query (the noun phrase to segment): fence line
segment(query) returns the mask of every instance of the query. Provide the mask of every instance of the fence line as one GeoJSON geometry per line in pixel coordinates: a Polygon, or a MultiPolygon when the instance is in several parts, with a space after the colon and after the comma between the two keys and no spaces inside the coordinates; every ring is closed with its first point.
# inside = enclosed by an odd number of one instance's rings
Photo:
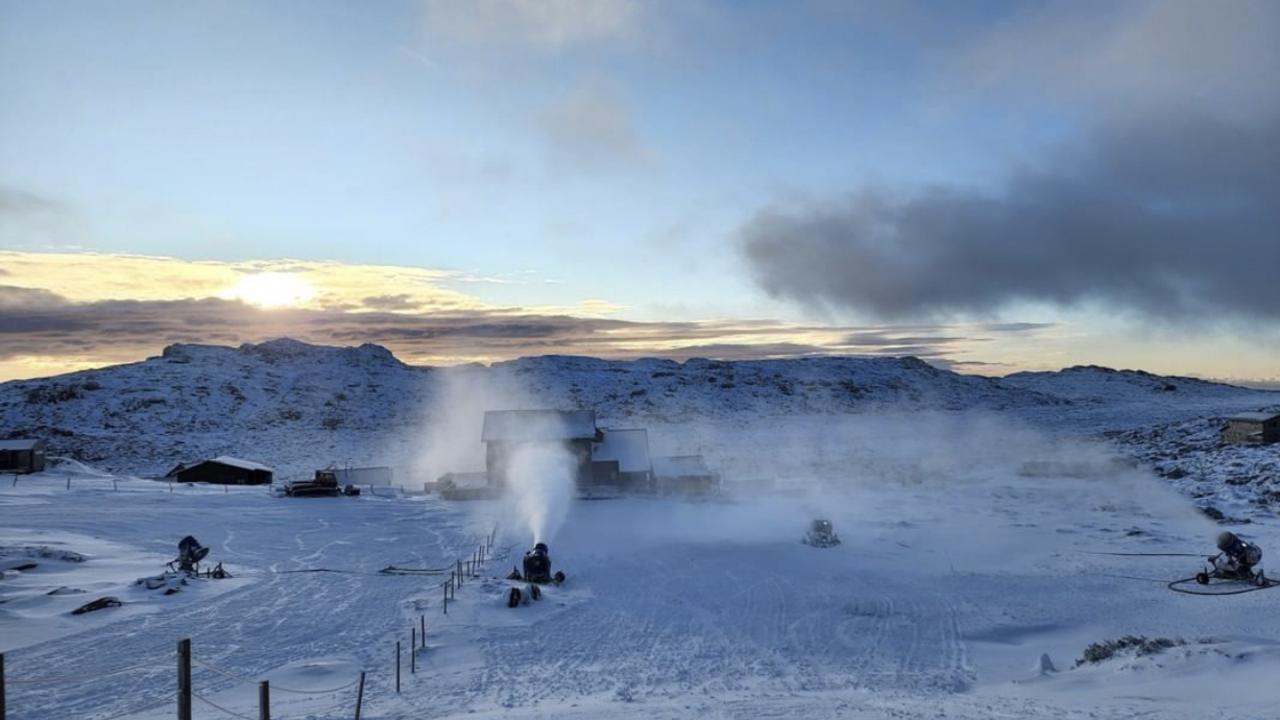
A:
{"type": "MultiPolygon", "coordinates": [[[[194,664],[240,683],[260,683],[259,702],[269,703],[269,694],[263,686],[267,683],[196,658],[192,655],[190,639],[184,638],[178,643],[178,653],[166,653],[161,660],[169,661],[176,657],[178,665],[177,704],[180,717],[190,717],[190,699],[194,698],[221,712],[234,717],[255,720],[250,717],[224,707],[196,692],[190,683],[190,667],[194,664]]],[[[504,553],[497,555],[492,553],[498,530],[496,525],[464,562],[460,557],[455,559],[449,578],[428,589],[443,589],[442,612],[447,615],[449,601],[456,601],[456,590],[468,578],[477,578],[488,561],[508,558],[512,546],[503,547],[504,553]]],[[[7,715],[6,690],[8,685],[52,685],[72,683],[79,684],[144,669],[153,670],[160,669],[156,661],[121,667],[90,675],[71,675],[17,678],[8,677],[5,672],[5,654],[0,652],[0,720],[5,720],[7,715]]],[[[363,705],[366,673],[361,670],[358,679],[338,687],[316,690],[305,690],[272,685],[277,691],[302,695],[330,695],[360,685],[355,710],[358,720],[363,705]]],[[[411,674],[416,672],[416,655],[427,647],[425,614],[421,614],[416,625],[411,623],[410,648],[411,674]]],[[[102,718],[97,720],[115,720],[162,707],[176,701],[168,699],[102,718]]],[[[401,640],[396,640],[395,686],[397,695],[401,690],[401,640]]],[[[263,703],[260,707],[260,717],[269,717],[269,707],[263,703]]]]}

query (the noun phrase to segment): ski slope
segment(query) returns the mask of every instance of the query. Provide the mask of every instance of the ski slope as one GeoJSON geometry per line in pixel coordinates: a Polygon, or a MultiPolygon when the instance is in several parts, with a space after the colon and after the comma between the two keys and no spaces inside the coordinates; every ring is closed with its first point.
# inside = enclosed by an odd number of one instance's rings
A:
{"type": "MultiPolygon", "coordinates": [[[[1227,599],[1170,594],[1163,583],[1194,571],[1197,558],[1108,556],[1090,552],[1208,552],[1217,527],[1149,471],[1115,465],[1104,446],[1047,436],[998,419],[905,416],[833,425],[829,416],[734,424],[689,440],[787,481],[768,491],[694,502],[646,498],[575,503],[550,542],[553,560],[570,578],[532,606],[506,609],[504,575],[531,538],[512,509],[499,502],[447,503],[428,496],[280,499],[259,488],[174,487],[144,480],[75,474],[70,488],[56,471],[0,484],[0,543],[41,544],[83,553],[88,561],[5,575],[0,588],[0,634],[10,679],[74,676],[72,683],[10,684],[9,713],[18,718],[171,718],[175,641],[193,638],[196,692],[224,709],[253,717],[257,680],[318,694],[273,692],[273,718],[350,718],[356,672],[368,671],[364,717],[384,719],[451,717],[683,718],[836,717],[1160,717],[1171,713],[1234,718],[1274,718],[1271,678],[1280,667],[1280,638],[1267,620],[1280,598],[1266,591],[1227,599]],[[199,582],[168,598],[129,585],[135,577],[157,571],[188,532],[212,548],[209,560],[226,562],[236,579],[199,582]],[[441,613],[438,577],[378,575],[385,565],[440,567],[469,552],[497,522],[501,558],[459,591],[447,617],[441,613]],[[1071,667],[1089,643],[1131,634],[1188,641],[1153,657],[1116,657],[1097,666],[1071,667]],[[85,596],[45,596],[47,588],[84,586],[125,599],[125,606],[70,619],[61,612],[85,596]],[[405,659],[402,693],[394,693],[394,642],[405,644],[420,615],[426,615],[429,642],[412,677],[405,659]],[[810,519],[830,517],[844,543],[820,550],[798,542],[810,519]],[[1069,478],[1025,471],[1028,460],[1077,460],[1069,478]],[[1041,674],[1040,656],[1047,655],[1058,672],[1041,674]],[[131,668],[110,678],[93,675],[112,668],[131,668]]],[[[1270,551],[1280,539],[1274,516],[1260,515],[1242,531],[1270,551]]],[[[230,717],[212,706],[197,702],[197,718],[230,717]]]]}

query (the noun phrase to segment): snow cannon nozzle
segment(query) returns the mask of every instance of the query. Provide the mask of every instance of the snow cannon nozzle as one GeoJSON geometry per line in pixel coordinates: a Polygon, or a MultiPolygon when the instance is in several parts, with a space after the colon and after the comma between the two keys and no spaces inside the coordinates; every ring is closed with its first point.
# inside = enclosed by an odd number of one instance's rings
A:
{"type": "Polygon", "coordinates": [[[1225,551],[1232,547],[1238,540],[1237,536],[1233,533],[1228,531],[1224,531],[1217,536],[1216,544],[1219,550],[1225,551]]]}

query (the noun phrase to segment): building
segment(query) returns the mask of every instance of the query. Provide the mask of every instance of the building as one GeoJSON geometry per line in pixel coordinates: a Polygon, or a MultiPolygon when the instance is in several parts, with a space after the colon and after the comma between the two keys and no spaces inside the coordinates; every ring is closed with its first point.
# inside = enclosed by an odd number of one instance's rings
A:
{"type": "Polygon", "coordinates": [[[23,474],[41,472],[45,469],[46,447],[44,440],[32,439],[12,439],[8,440],[0,440],[0,473],[8,473],[23,474]]]}
{"type": "Polygon", "coordinates": [[[342,486],[351,485],[386,486],[393,486],[394,472],[392,467],[378,466],[380,467],[344,468],[331,468],[337,479],[338,484],[342,486]]]}
{"type": "Polygon", "coordinates": [[[490,485],[487,473],[481,472],[451,472],[443,475],[434,483],[428,484],[424,482],[424,491],[430,491],[429,485],[434,485],[441,498],[448,500],[476,500],[491,499],[497,496],[497,491],[495,487],[490,485]]]}
{"type": "Polygon", "coordinates": [[[509,411],[486,411],[481,438],[486,446],[486,468],[489,483],[500,488],[509,484],[513,460],[521,449],[540,445],[566,450],[574,459],[574,479],[580,488],[588,486],[592,481],[591,468],[592,444],[603,439],[602,433],[596,426],[595,412],[591,410],[566,411],[560,410],[513,410],[509,411]]]}
{"type": "Polygon", "coordinates": [[[197,482],[244,485],[270,484],[273,480],[274,470],[262,464],[229,456],[221,456],[189,465],[178,465],[165,476],[180,482],[197,482]]]}
{"type": "Polygon", "coordinates": [[[1280,442],[1280,412],[1246,412],[1228,418],[1222,432],[1222,441],[1229,443],[1258,444],[1280,442]]]}
{"type": "Polygon", "coordinates": [[[655,486],[658,492],[665,494],[703,494],[715,491],[719,485],[719,477],[709,469],[701,455],[685,455],[683,456],[659,457],[653,459],[653,473],[655,486]]]}
{"type": "Polygon", "coordinates": [[[604,429],[602,441],[592,444],[592,473],[594,485],[609,485],[632,491],[653,491],[653,464],[650,456],[647,429],[604,429]]]}

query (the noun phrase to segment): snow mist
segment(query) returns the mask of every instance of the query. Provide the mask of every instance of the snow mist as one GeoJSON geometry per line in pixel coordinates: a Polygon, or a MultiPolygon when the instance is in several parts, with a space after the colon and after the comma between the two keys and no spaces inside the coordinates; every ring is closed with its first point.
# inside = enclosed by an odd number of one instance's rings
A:
{"type": "Polygon", "coordinates": [[[551,446],[526,444],[516,447],[510,457],[508,469],[508,500],[510,512],[520,526],[527,528],[534,542],[549,542],[565,521],[575,490],[575,459],[568,450],[551,446]]]}

